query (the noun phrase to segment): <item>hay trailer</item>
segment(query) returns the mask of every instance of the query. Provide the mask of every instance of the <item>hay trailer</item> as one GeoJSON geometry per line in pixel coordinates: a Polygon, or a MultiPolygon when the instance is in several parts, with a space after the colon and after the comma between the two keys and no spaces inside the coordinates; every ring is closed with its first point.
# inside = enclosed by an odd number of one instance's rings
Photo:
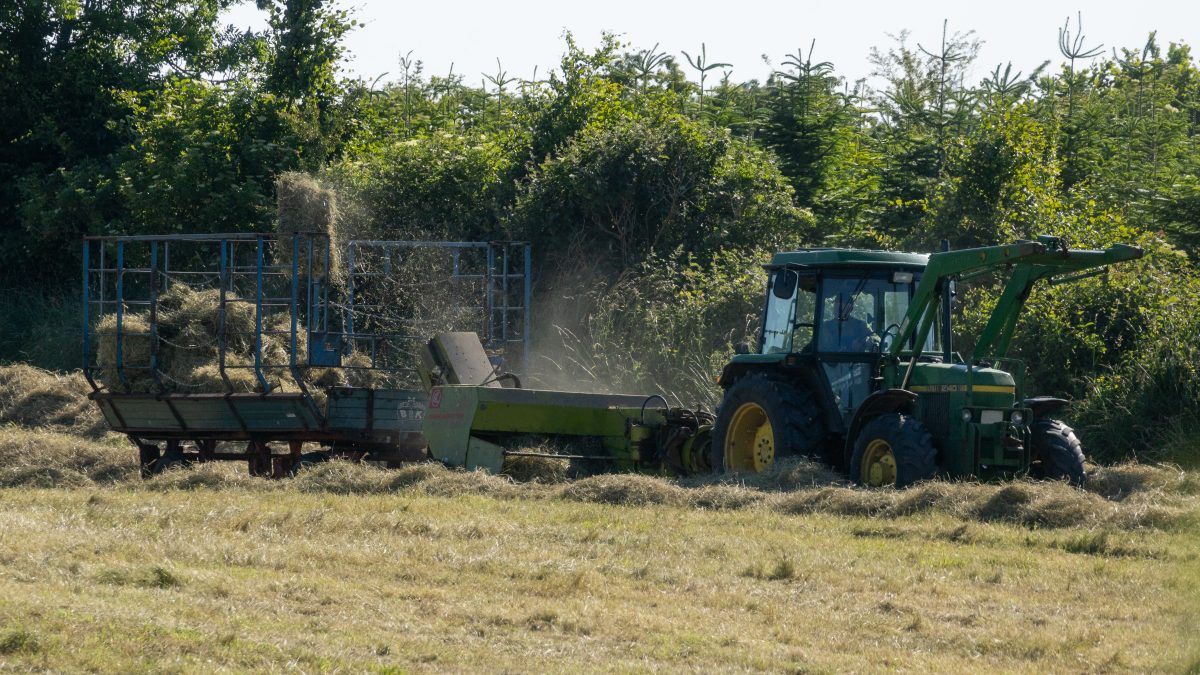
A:
{"type": "Polygon", "coordinates": [[[350,241],[343,250],[332,250],[325,234],[236,234],[86,237],[82,247],[82,362],[92,395],[112,430],[127,435],[137,447],[144,477],[161,471],[172,464],[224,460],[246,461],[252,475],[282,477],[304,462],[343,456],[390,466],[426,457],[421,425],[428,397],[417,376],[420,347],[432,332],[467,329],[480,334],[489,362],[519,372],[528,358],[529,336],[530,260],[528,244],[517,242],[350,241]]]}

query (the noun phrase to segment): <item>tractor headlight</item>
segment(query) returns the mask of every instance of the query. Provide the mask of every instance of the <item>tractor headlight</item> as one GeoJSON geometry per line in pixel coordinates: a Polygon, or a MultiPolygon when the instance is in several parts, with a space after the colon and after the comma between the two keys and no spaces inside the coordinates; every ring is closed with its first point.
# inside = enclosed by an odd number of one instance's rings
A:
{"type": "Polygon", "coordinates": [[[1024,412],[1018,410],[1013,412],[1011,416],[1011,420],[1012,424],[1017,425],[1023,425],[1026,420],[1024,412]]]}
{"type": "Polygon", "coordinates": [[[963,409],[961,415],[963,422],[970,423],[973,419],[973,412],[968,409],[963,409]]]}

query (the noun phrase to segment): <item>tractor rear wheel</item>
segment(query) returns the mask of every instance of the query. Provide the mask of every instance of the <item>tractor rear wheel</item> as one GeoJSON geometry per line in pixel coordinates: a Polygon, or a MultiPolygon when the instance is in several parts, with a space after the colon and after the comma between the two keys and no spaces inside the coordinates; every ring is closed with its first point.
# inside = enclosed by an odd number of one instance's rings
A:
{"type": "Polygon", "coordinates": [[[821,453],[826,432],[819,410],[811,393],[801,385],[783,376],[767,373],[751,373],[741,378],[726,390],[714,424],[710,465],[716,472],[735,471],[759,472],[769,469],[777,458],[790,455],[817,456],[821,453]]]}
{"type": "Polygon", "coordinates": [[[1031,424],[1032,465],[1029,473],[1036,478],[1060,481],[1068,480],[1072,486],[1081,487],[1086,483],[1086,472],[1084,466],[1084,456],[1081,444],[1072,428],[1060,421],[1047,418],[1039,418],[1031,424]]]}
{"type": "Polygon", "coordinates": [[[904,488],[916,482],[933,478],[937,471],[936,452],[930,432],[918,419],[897,413],[879,415],[865,424],[858,436],[850,464],[850,477],[859,484],[874,487],[893,486],[899,488],[904,488]]]}

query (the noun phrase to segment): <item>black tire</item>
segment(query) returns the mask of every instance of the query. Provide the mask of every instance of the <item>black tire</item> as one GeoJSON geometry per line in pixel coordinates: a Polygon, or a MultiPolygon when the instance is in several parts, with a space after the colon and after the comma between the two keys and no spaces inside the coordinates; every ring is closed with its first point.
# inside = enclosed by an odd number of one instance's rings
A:
{"type": "Polygon", "coordinates": [[[898,488],[903,488],[923,480],[931,479],[937,474],[936,450],[930,433],[921,421],[915,418],[897,413],[890,413],[874,417],[863,426],[855,442],[849,469],[849,477],[858,484],[868,484],[863,475],[863,465],[867,450],[875,441],[882,441],[889,446],[894,460],[894,484],[898,488]]]}
{"type": "Polygon", "coordinates": [[[1066,480],[1075,487],[1083,487],[1087,479],[1084,463],[1084,456],[1081,444],[1071,427],[1060,421],[1047,418],[1038,418],[1031,425],[1032,464],[1030,468],[1030,475],[1036,478],[1059,481],[1066,480]]]}
{"type": "Polygon", "coordinates": [[[168,446],[161,456],[155,463],[153,469],[153,474],[160,474],[174,467],[179,466],[186,467],[191,464],[185,458],[182,449],[177,446],[173,447],[168,446]]]}
{"type": "Polygon", "coordinates": [[[710,464],[715,472],[722,473],[727,470],[725,453],[726,439],[734,413],[744,404],[753,403],[762,408],[773,429],[775,457],[801,455],[824,460],[826,429],[813,395],[800,383],[778,374],[759,372],[745,375],[727,389],[717,413],[711,444],[710,464]]]}

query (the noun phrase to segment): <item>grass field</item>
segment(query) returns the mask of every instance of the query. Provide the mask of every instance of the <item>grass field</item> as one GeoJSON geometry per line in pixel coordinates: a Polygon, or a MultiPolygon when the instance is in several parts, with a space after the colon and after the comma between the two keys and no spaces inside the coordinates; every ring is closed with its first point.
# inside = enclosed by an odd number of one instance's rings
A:
{"type": "MultiPolygon", "coordinates": [[[[688,486],[644,477],[605,476],[561,485],[527,484],[428,466],[390,472],[334,463],[282,484],[247,478],[228,466],[182,470],[148,481],[82,482],[68,473],[22,474],[33,483],[0,489],[0,668],[16,670],[206,671],[214,668],[311,671],[506,670],[840,670],[1193,671],[1200,667],[1196,640],[1200,577],[1194,515],[1200,482],[1168,469],[1129,467],[1099,477],[1132,489],[1118,501],[1056,485],[932,485],[898,494],[819,484],[782,490],[735,485],[688,486]],[[1032,514],[1040,508],[1069,525],[1041,526],[1032,514]]],[[[53,447],[54,435],[10,428],[0,433],[0,447],[53,447]]],[[[98,445],[128,455],[128,447],[98,445]]]]}
{"type": "Polygon", "coordinates": [[[527,482],[421,464],[392,472],[337,462],[310,469],[291,481],[250,479],[239,465],[199,466],[140,481],[127,440],[102,434],[86,411],[17,415],[0,376],[0,488],[0,671],[499,671],[660,670],[831,672],[837,671],[1200,672],[1200,473],[1167,466],[1095,467],[1088,491],[1025,481],[992,485],[934,482],[903,491],[855,489],[815,465],[795,461],[766,476],[688,482],[620,475],[527,482]]]}

